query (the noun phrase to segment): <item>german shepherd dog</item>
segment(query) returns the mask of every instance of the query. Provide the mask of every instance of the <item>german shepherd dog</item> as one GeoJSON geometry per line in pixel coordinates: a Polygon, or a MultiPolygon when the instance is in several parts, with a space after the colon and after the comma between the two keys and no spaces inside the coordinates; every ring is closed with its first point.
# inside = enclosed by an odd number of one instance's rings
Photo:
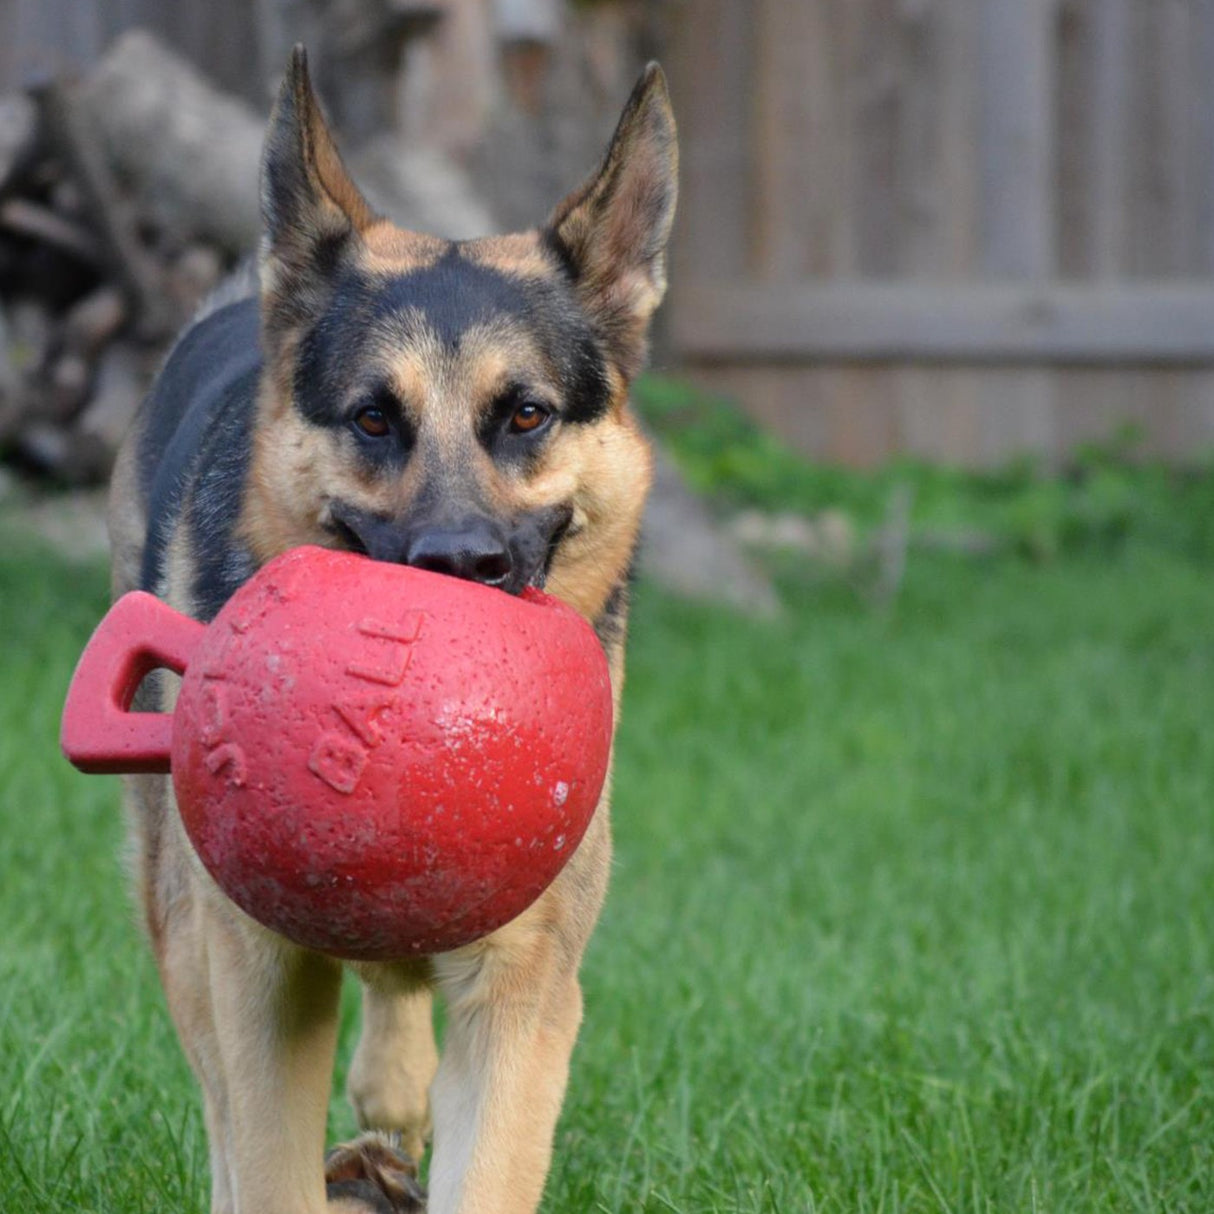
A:
{"type": "MultiPolygon", "coordinates": [[[[140,413],[116,465],[111,502],[114,593],[140,587],[204,621],[263,563],[297,544],[328,545],[485,583],[512,594],[543,585],[593,623],[608,655],[618,705],[630,572],[651,471],[649,449],[627,406],[628,387],[645,359],[648,323],[665,290],[665,249],[676,201],[677,137],[662,72],[651,64],[635,87],[599,169],[534,231],[456,243],[403,230],[374,213],[346,172],[309,82],[305,54],[296,48],[272,112],[262,165],[263,240],[248,290],[210,303],[180,337],[140,413]]],[[[352,965],[363,986],[363,1024],[347,1087],[363,1136],[324,1158],[326,1114],[334,1060],[341,964],[281,939],[244,916],[212,883],[186,841],[167,777],[135,776],[126,785],[142,906],[171,1014],[204,1096],[215,1214],[279,1214],[418,1209],[423,1198],[400,1151],[418,1160],[433,1130],[428,1206],[432,1214],[525,1214],[540,1202],[580,1016],[579,962],[604,898],[611,853],[606,794],[568,867],[526,913],[478,943],[419,961],[352,965]],[[431,993],[444,998],[448,1023],[440,1062],[431,1025],[431,993]]],[[[169,708],[176,686],[166,678],[141,690],[141,707],[169,708]]]]}

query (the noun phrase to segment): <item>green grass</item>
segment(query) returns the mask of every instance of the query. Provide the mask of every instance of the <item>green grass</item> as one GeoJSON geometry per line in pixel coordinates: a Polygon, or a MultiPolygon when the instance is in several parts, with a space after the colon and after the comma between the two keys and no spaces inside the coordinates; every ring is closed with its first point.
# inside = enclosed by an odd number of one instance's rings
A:
{"type": "MultiPolygon", "coordinates": [[[[617,855],[612,896],[584,967],[587,1008],[545,1207],[546,1211],[763,1212],[1211,1211],[1214,1196],[1214,568],[1189,552],[1128,541],[1109,555],[1077,554],[1044,564],[912,554],[904,588],[888,610],[868,610],[839,584],[788,583],[788,618],[767,625],[677,603],[644,586],[638,595],[615,802],[617,855]]],[[[73,661],[104,603],[104,574],[31,553],[0,564],[0,925],[0,1210],[71,1212],[204,1211],[206,1154],[197,1102],[120,883],[120,815],[114,782],[75,774],[56,756],[57,714],[73,661]]],[[[333,1136],[350,1131],[349,1115],[335,1098],[333,1136]]]]}

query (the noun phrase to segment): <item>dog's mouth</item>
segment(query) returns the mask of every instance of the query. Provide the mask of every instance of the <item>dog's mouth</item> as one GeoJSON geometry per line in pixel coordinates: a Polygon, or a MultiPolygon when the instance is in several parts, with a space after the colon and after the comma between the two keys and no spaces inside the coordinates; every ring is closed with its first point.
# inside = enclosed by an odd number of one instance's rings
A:
{"type": "Polygon", "coordinates": [[[370,556],[368,548],[354,528],[334,510],[330,510],[327,518],[323,521],[322,525],[326,531],[335,538],[342,549],[364,556],[370,556]]]}
{"type": "Polygon", "coordinates": [[[542,558],[526,585],[542,591],[545,589],[552,566],[561,543],[573,532],[573,507],[565,506],[560,509],[560,513],[554,526],[549,535],[542,558]]]}
{"type": "MultiPolygon", "coordinates": [[[[534,514],[513,528],[500,553],[509,570],[502,576],[490,578],[446,568],[439,571],[494,587],[517,596],[529,588],[544,591],[555,559],[563,540],[576,531],[572,506],[562,505],[534,514]]],[[[409,558],[417,535],[410,526],[398,520],[378,516],[338,501],[331,502],[319,523],[338,548],[381,561],[424,568],[433,566],[409,558]]]]}

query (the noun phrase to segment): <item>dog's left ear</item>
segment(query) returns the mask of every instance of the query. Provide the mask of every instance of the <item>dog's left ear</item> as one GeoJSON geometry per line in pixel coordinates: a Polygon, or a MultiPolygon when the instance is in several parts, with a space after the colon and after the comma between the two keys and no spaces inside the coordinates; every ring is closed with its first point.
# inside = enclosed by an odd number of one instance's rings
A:
{"type": "Polygon", "coordinates": [[[311,85],[305,49],[300,44],[294,48],[272,112],[263,153],[261,192],[263,235],[261,262],[263,291],[273,290],[280,294],[309,290],[318,276],[322,276],[342,245],[373,222],[377,217],[346,171],[311,85]]]}
{"type": "Polygon", "coordinates": [[[665,253],[676,206],[678,157],[676,128],[663,71],[651,62],[633,90],[599,169],[587,182],[558,205],[549,222],[549,236],[571,270],[580,297],[620,370],[630,380],[639,372],[645,357],[648,322],[666,290],[665,253]]]}

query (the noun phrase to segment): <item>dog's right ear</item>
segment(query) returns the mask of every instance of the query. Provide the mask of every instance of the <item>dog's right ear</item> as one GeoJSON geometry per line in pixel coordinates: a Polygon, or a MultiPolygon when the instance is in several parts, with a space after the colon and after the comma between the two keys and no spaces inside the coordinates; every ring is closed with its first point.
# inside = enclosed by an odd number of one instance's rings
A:
{"type": "Polygon", "coordinates": [[[260,263],[263,295],[308,292],[310,287],[333,266],[342,247],[377,218],[347,173],[311,85],[305,49],[298,44],[293,51],[270,118],[262,164],[261,193],[263,236],[260,263]]]}

